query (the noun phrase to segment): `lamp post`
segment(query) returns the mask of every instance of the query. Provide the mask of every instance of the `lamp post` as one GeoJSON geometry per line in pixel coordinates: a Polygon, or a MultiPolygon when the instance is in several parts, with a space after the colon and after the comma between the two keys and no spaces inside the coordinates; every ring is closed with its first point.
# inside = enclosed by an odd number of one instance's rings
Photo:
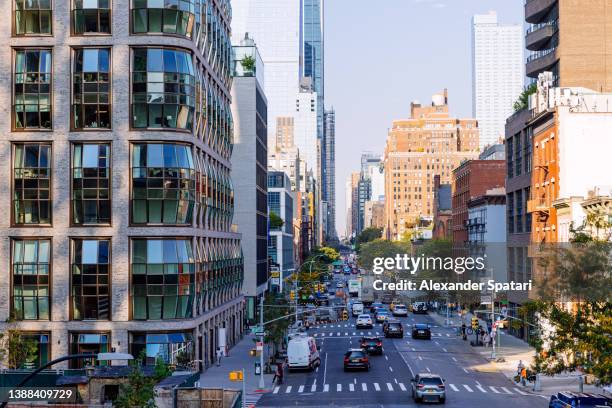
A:
{"type": "MultiPolygon", "coordinates": [[[[50,367],[60,362],[71,360],[88,359],[93,358],[99,361],[122,360],[132,360],[134,359],[132,355],[127,353],[120,353],[111,352],[107,353],[99,353],[97,354],[89,353],[70,355],[64,356],[49,362],[35,370],[18,383],[14,388],[18,388],[23,387],[26,383],[45,369],[50,367]]],[[[9,401],[4,401],[0,404],[0,408],[5,408],[8,402],[9,401]]]]}

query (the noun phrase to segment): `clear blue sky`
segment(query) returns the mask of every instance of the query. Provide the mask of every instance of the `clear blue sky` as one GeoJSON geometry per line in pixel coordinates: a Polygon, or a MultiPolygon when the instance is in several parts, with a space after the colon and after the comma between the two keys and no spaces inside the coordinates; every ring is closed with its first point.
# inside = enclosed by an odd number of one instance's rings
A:
{"type": "Polygon", "coordinates": [[[451,112],[459,116],[471,116],[471,19],[474,14],[483,14],[490,10],[496,10],[501,23],[523,23],[523,0],[325,0],[325,99],[327,107],[333,105],[336,111],[336,213],[338,233],[342,235],[345,230],[346,213],[345,202],[345,181],[351,171],[358,171],[361,152],[365,150],[383,153],[387,130],[393,119],[408,117],[410,102],[414,100],[429,103],[432,94],[445,88],[449,89],[449,103],[451,112]]]}

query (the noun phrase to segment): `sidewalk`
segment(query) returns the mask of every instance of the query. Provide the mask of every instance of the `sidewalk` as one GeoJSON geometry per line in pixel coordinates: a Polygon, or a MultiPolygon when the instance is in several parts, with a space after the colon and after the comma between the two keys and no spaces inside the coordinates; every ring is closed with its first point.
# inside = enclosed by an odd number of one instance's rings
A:
{"type": "MultiPolygon", "coordinates": [[[[213,388],[236,389],[242,391],[242,383],[229,381],[229,375],[230,371],[234,371],[245,370],[246,392],[246,399],[247,403],[252,403],[258,400],[261,394],[270,390],[272,385],[273,374],[264,374],[265,389],[261,390],[259,386],[260,376],[255,374],[255,362],[260,362],[260,357],[253,357],[249,355],[249,351],[255,347],[254,336],[247,335],[229,350],[229,356],[222,358],[221,363],[219,367],[214,364],[201,374],[199,388],[213,388]]],[[[264,365],[269,357],[264,350],[264,365]]]]}
{"type": "MultiPolygon", "coordinates": [[[[501,373],[516,385],[521,386],[513,382],[517,372],[517,368],[520,360],[527,367],[531,366],[534,361],[535,349],[526,342],[500,329],[499,344],[496,343],[496,361],[491,361],[485,366],[479,367],[477,371],[496,371],[501,373]]],[[[560,374],[553,376],[540,375],[541,391],[533,391],[533,383],[525,385],[524,390],[547,397],[561,391],[570,391],[579,392],[579,373],[574,373],[560,374]]],[[[486,359],[491,360],[492,347],[475,347],[472,349],[486,359]]],[[[604,388],[589,384],[584,384],[583,391],[594,393],[605,393],[604,388]]],[[[445,326],[446,316],[433,312],[429,314],[440,326],[445,326]]],[[[449,321],[451,327],[460,327],[463,319],[455,314],[449,321]]],[[[468,312],[463,318],[468,328],[472,315],[468,312]]],[[[486,323],[480,319],[481,326],[486,328],[486,323]]]]}

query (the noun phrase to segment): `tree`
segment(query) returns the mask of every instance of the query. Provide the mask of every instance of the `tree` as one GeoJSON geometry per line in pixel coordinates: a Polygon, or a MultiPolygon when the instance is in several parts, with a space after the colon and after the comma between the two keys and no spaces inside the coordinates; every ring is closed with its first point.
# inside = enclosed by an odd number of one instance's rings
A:
{"type": "Polygon", "coordinates": [[[276,230],[281,229],[284,224],[284,220],[278,215],[274,212],[269,212],[269,217],[270,229],[276,230]]]}
{"type": "Polygon", "coordinates": [[[340,259],[340,254],[336,249],[329,247],[320,247],[313,250],[313,255],[309,258],[311,259],[316,256],[321,256],[316,260],[328,264],[329,264],[340,259]]]}
{"type": "Polygon", "coordinates": [[[156,408],[156,405],[154,401],[155,396],[154,385],[155,387],[155,382],[154,378],[145,376],[143,372],[140,363],[131,367],[131,371],[128,377],[127,383],[120,385],[119,395],[112,405],[121,408],[132,408],[136,407],[149,408],[156,408]]]}
{"type": "Polygon", "coordinates": [[[11,329],[4,333],[0,333],[0,361],[5,360],[6,358],[8,368],[13,369],[22,368],[29,363],[32,363],[36,360],[38,351],[38,345],[36,341],[30,338],[25,337],[18,330],[11,329]]]}
{"type": "MultiPolygon", "coordinates": [[[[267,292],[264,299],[264,322],[270,321],[284,316],[288,315],[290,311],[288,303],[286,299],[271,292],[267,292]]],[[[289,318],[284,319],[280,319],[266,325],[264,329],[267,334],[264,338],[264,342],[273,344],[273,348],[276,349],[277,345],[281,344],[284,338],[286,331],[289,326],[289,318]]]]}
{"type": "Polygon", "coordinates": [[[533,94],[537,91],[537,84],[533,83],[524,89],[522,93],[519,95],[519,99],[514,103],[513,107],[515,112],[517,112],[528,108],[529,96],[533,94]]]}
{"type": "Polygon", "coordinates": [[[365,229],[356,237],[355,244],[356,250],[359,251],[359,248],[362,244],[373,241],[373,240],[382,238],[382,232],[383,232],[382,228],[370,227],[365,229]]]}
{"type": "Polygon", "coordinates": [[[358,261],[360,266],[368,270],[372,270],[373,264],[375,258],[394,258],[398,254],[411,253],[411,247],[410,243],[406,242],[391,241],[380,239],[376,239],[360,246],[358,261]]]}

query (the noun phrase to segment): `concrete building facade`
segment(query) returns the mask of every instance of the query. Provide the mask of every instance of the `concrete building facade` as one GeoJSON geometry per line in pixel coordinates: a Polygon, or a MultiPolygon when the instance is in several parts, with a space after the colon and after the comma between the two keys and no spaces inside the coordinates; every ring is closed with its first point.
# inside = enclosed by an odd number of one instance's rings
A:
{"type": "MultiPolygon", "coordinates": [[[[90,351],[114,350],[138,355],[144,349],[150,365],[158,356],[175,363],[179,349],[206,367],[214,361],[216,347],[230,347],[243,333],[243,272],[240,236],[232,223],[234,200],[231,176],[232,127],[230,87],[231,80],[230,1],[210,1],[201,11],[180,11],[187,25],[164,26],[133,18],[128,0],[116,0],[112,9],[99,10],[111,23],[96,22],[86,27],[95,35],[86,35],[84,26],[71,24],[72,2],[55,2],[49,32],[12,33],[12,2],[3,2],[0,8],[7,24],[1,24],[0,100],[5,101],[1,108],[4,120],[0,122],[0,137],[4,160],[0,168],[0,190],[3,196],[15,198],[0,201],[0,332],[4,332],[11,317],[11,327],[36,337],[49,360],[82,350],[82,333],[95,334],[95,343],[87,345],[90,351]],[[36,83],[36,105],[30,104],[33,87],[23,85],[36,83]]],[[[55,367],[81,365],[64,362],[55,367]]]]}
{"type": "Polygon", "coordinates": [[[268,173],[268,189],[270,212],[273,212],[283,220],[283,225],[280,227],[271,227],[268,241],[270,261],[274,264],[278,265],[280,273],[279,277],[272,276],[271,283],[272,288],[277,291],[282,292],[283,288],[284,279],[291,275],[295,267],[294,240],[294,194],[291,190],[291,183],[287,174],[281,171],[272,171],[268,173]]]}
{"type": "Polygon", "coordinates": [[[327,235],[326,240],[333,240],[337,239],[336,221],[336,190],[335,185],[336,181],[335,160],[335,133],[336,129],[335,122],[335,110],[332,108],[324,111],[324,132],[325,154],[325,165],[323,168],[323,181],[325,186],[323,198],[327,203],[327,235]]]}

